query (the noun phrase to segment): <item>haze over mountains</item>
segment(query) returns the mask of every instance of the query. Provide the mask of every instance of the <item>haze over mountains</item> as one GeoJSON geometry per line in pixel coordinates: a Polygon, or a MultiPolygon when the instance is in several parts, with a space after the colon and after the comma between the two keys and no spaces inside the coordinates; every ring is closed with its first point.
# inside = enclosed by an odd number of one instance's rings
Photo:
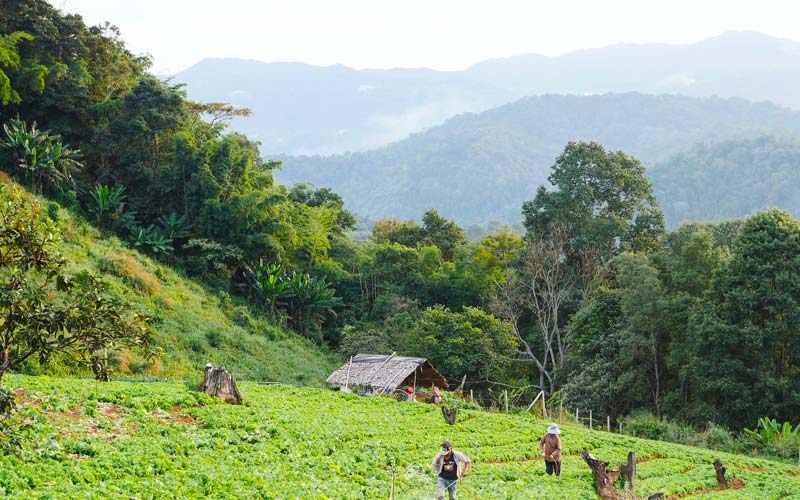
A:
{"type": "Polygon", "coordinates": [[[462,71],[445,72],[426,69],[355,70],[344,66],[319,67],[300,63],[267,63],[234,59],[207,59],[176,75],[173,81],[187,84],[189,98],[202,101],[224,101],[253,109],[251,118],[234,120],[233,127],[262,142],[265,154],[328,154],[372,149],[400,139],[460,113],[480,111],[527,96],[549,93],[568,94],[590,94],[614,92],[672,93],[693,96],[736,96],[758,101],[766,100],[800,109],[800,43],[751,32],[730,32],[689,45],[620,45],[575,51],[556,57],[527,55],[484,61],[462,71]]]}
{"type": "MultiPolygon", "coordinates": [[[[738,98],[725,99],[627,93],[592,96],[570,96],[550,95],[527,98],[477,114],[464,114],[407,139],[373,151],[325,157],[286,157],[278,178],[284,183],[306,182],[333,188],[357,214],[371,218],[385,217],[418,218],[427,208],[437,208],[444,215],[466,225],[494,220],[512,222],[521,220],[520,207],[546,179],[555,159],[569,141],[598,141],[611,150],[622,150],[651,166],[699,143],[755,137],[767,134],[782,136],[800,135],[800,113],[769,103],[754,103],[738,98]]],[[[672,196],[657,183],[655,188],[662,198],[672,196]]],[[[683,179],[679,177],[671,180],[671,185],[680,186],[683,179]]],[[[668,222],[673,227],[678,220],[668,213],[668,222]]],[[[659,182],[666,182],[668,171],[659,176],[659,182]]]]}
{"type": "Polygon", "coordinates": [[[310,182],[319,187],[329,187],[342,195],[348,207],[364,218],[419,218],[427,208],[436,208],[462,225],[520,221],[520,207],[547,178],[550,165],[569,140],[594,140],[637,157],[646,164],[671,228],[687,220],[715,220],[746,215],[775,205],[800,214],[799,184],[794,173],[800,162],[796,144],[787,138],[800,136],[800,111],[800,77],[800,43],[751,32],[729,32],[691,45],[620,45],[576,51],[557,57],[528,55],[484,61],[461,71],[445,72],[426,69],[356,70],[342,66],[321,67],[298,63],[265,63],[232,59],[206,59],[175,77],[175,82],[186,82],[189,98],[201,101],[225,101],[254,110],[252,117],[234,120],[232,127],[262,142],[264,155],[285,160],[277,179],[285,183],[310,182]],[[734,171],[736,180],[718,182],[734,171]],[[720,147],[710,143],[728,141],[720,147]]]}

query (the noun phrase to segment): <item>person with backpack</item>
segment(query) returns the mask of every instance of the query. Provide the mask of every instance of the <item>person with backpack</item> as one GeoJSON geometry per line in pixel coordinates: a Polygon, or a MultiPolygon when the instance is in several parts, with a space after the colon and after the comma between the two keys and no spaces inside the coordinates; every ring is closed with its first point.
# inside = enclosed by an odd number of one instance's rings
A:
{"type": "Polygon", "coordinates": [[[444,493],[448,493],[449,500],[457,500],[457,484],[460,479],[467,476],[471,467],[471,461],[466,455],[453,449],[450,441],[444,441],[441,446],[441,451],[436,455],[432,464],[433,469],[437,472],[437,500],[444,500],[444,493]]]}
{"type": "Polygon", "coordinates": [[[562,455],[560,435],[560,430],[557,424],[553,423],[548,428],[546,433],[540,440],[539,445],[539,449],[542,455],[545,458],[546,470],[547,475],[553,475],[560,476],[562,455]]]}

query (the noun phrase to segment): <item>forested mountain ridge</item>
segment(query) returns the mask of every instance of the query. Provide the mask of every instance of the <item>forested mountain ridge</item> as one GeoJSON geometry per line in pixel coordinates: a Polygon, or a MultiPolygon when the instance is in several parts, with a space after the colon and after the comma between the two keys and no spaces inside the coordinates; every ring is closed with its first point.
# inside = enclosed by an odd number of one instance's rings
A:
{"type": "Polygon", "coordinates": [[[253,109],[253,117],[233,120],[233,128],[261,141],[267,154],[327,154],[366,150],[390,143],[463,112],[477,112],[527,96],[552,93],[581,95],[614,92],[668,93],[695,96],[741,97],[757,101],[769,100],[781,105],[800,108],[796,90],[800,80],[800,43],[751,32],[729,32],[691,44],[683,45],[651,44],[623,44],[575,51],[554,57],[531,54],[480,62],[462,71],[436,71],[422,68],[381,70],[371,69],[357,70],[340,65],[322,67],[299,63],[269,63],[231,59],[207,59],[174,76],[174,82],[187,84],[188,97],[202,101],[225,101],[253,109]]]}
{"type": "Polygon", "coordinates": [[[779,138],[766,136],[758,138],[726,141],[712,144],[700,144],[649,169],[648,174],[665,215],[671,226],[675,227],[686,222],[699,221],[716,221],[747,216],[764,209],[779,207],[788,211],[796,216],[800,216],[800,140],[793,138],[779,138]]]}
{"type": "MultiPolygon", "coordinates": [[[[283,169],[275,175],[282,181],[289,183],[304,181],[331,188],[342,195],[349,207],[359,215],[374,218],[389,216],[412,219],[431,207],[441,207],[443,214],[463,224],[485,223],[494,219],[509,222],[521,220],[520,206],[540,184],[544,184],[553,160],[566,142],[581,140],[598,141],[613,150],[623,150],[651,166],[698,143],[768,134],[789,135],[800,134],[800,113],[768,103],[753,103],[742,99],[696,98],[668,95],[653,96],[635,93],[588,96],[547,95],[527,98],[477,114],[464,114],[407,139],[373,151],[325,157],[285,157],[283,169]]],[[[669,199],[669,193],[662,191],[662,198],[669,199]]]]}

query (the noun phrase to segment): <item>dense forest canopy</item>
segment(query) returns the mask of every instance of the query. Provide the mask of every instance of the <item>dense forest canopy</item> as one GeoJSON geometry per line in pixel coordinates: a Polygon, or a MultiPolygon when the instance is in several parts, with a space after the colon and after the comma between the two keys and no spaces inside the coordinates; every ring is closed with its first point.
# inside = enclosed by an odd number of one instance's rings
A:
{"type": "Polygon", "coordinates": [[[674,228],[685,222],[700,221],[716,221],[752,215],[757,211],[775,207],[784,209],[796,216],[800,216],[800,191],[798,187],[798,167],[800,163],[800,143],[799,139],[766,136],[757,138],[725,141],[717,143],[698,145],[650,168],[648,174],[664,210],[666,218],[674,228]]]}
{"type": "MultiPolygon", "coordinates": [[[[2,68],[7,98],[1,108],[0,166],[14,180],[62,205],[113,236],[190,276],[227,302],[233,297],[261,316],[344,356],[359,352],[386,352],[427,357],[447,378],[460,379],[481,392],[500,385],[523,388],[614,419],[642,410],[700,425],[713,421],[738,429],[764,416],[791,419],[800,414],[800,289],[800,222],[776,208],[738,221],[685,225],[670,233],[642,161],[665,158],[675,149],[695,142],[766,131],[800,132],[800,115],[772,105],[730,100],[632,94],[583,97],[549,96],[528,99],[478,115],[463,116],[389,148],[358,155],[287,160],[292,179],[323,183],[312,170],[344,180],[332,190],[302,183],[289,188],[274,179],[281,162],[263,159],[256,141],[226,130],[227,119],[249,113],[226,104],[187,101],[184,89],[148,74],[148,61],[129,52],[113,27],[88,28],[78,16],[64,15],[42,0],[6,2],[0,8],[2,68]],[[466,221],[512,213],[525,220],[522,233],[501,227],[477,241],[468,241],[452,215],[466,221]],[[371,207],[371,216],[395,212],[402,217],[378,219],[366,241],[348,237],[356,219],[345,207],[371,207]]],[[[269,330],[240,310],[242,323],[258,334],[269,330]]],[[[783,152],[763,161],[777,163],[783,152]]],[[[762,139],[765,149],[778,142],[762,139]]]]}
{"type": "MultiPolygon", "coordinates": [[[[700,99],[671,95],[658,96],[629,93],[582,96],[547,95],[527,98],[477,114],[464,114],[402,141],[372,151],[323,157],[285,157],[283,169],[276,175],[282,182],[307,182],[331,188],[342,195],[348,208],[359,216],[374,219],[387,216],[413,219],[431,207],[439,207],[443,214],[464,225],[485,224],[493,220],[509,223],[521,221],[519,207],[539,185],[546,184],[552,161],[569,141],[598,141],[613,150],[623,150],[651,167],[698,143],[752,137],[764,134],[800,135],[800,113],[766,103],[753,103],[740,99],[700,99]]],[[[667,175],[652,178],[659,196],[667,206],[672,206],[672,199],[681,200],[681,174],[666,179],[667,175]]],[[[764,186],[756,183],[749,189],[753,197],[766,196],[764,186]]],[[[702,187],[724,196],[715,183],[708,183],[702,187]]],[[[672,211],[667,213],[667,225],[677,227],[679,220],[672,220],[672,211]]],[[[741,214],[725,210],[720,213],[729,218],[741,214]]]]}

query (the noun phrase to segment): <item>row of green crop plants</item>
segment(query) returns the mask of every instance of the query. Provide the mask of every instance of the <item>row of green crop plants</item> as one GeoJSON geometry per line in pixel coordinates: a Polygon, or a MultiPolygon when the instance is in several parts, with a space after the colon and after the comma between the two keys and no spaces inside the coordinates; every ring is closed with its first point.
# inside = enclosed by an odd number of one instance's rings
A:
{"type": "Polygon", "coordinates": [[[462,497],[488,499],[545,498],[597,499],[590,472],[578,454],[584,449],[613,464],[623,462],[628,450],[635,450],[640,461],[637,492],[643,495],[660,491],[669,496],[698,494],[716,484],[711,463],[717,456],[727,464],[731,476],[744,482],[744,488],[726,493],[725,499],[787,499],[800,492],[797,468],[787,464],[640,439],[565,425],[562,436],[565,456],[561,478],[546,477],[535,446],[548,423],[531,417],[463,409],[455,426],[448,425],[434,405],[398,403],[387,398],[363,398],[353,395],[275,385],[240,384],[247,402],[243,406],[221,405],[181,384],[113,382],[96,386],[92,381],[13,376],[9,379],[19,402],[18,417],[30,424],[26,441],[17,451],[0,456],[0,498],[258,498],[337,499],[389,498],[394,477],[396,498],[432,498],[436,486],[429,465],[441,440],[448,439],[474,461],[473,473],[461,484],[462,497]]]}

